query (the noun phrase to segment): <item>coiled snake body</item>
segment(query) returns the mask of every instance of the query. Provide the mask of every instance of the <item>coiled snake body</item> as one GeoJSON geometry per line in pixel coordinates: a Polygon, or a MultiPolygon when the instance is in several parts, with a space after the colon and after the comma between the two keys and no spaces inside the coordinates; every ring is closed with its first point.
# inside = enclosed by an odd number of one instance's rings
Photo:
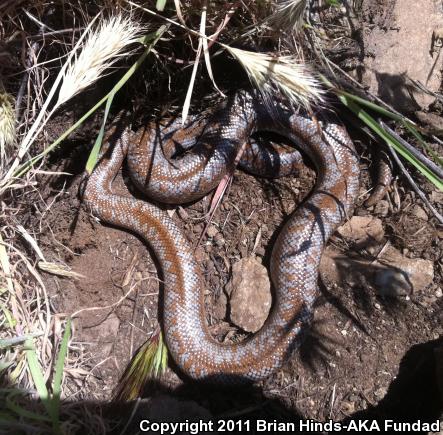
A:
{"type": "MultiPolygon", "coordinates": [[[[117,139],[109,156],[103,157],[89,179],[84,194],[84,199],[96,216],[105,221],[130,230],[142,236],[152,248],[162,269],[164,284],[163,328],[167,345],[174,360],[183,372],[194,379],[222,382],[262,379],[281,366],[285,359],[300,342],[302,328],[309,322],[317,292],[318,269],[322,252],[329,237],[346,216],[353,204],[358,190],[358,160],[351,140],[342,125],[329,121],[315,122],[305,115],[292,113],[281,108],[275,108],[270,115],[259,97],[252,93],[243,91],[238,93],[213,114],[204,128],[200,126],[194,131],[193,126],[178,132],[175,137],[181,137],[183,149],[195,145],[182,157],[171,161],[164,156],[160,141],[165,141],[178,129],[176,125],[165,125],[159,133],[148,129],[134,133],[125,130],[117,139]],[[111,185],[126,156],[131,177],[136,185],[154,199],[171,203],[183,203],[199,198],[216,186],[233,162],[240,146],[247,141],[252,133],[260,130],[270,130],[285,136],[310,157],[318,172],[316,185],[311,194],[293,214],[280,232],[273,248],[270,273],[275,295],[270,315],[261,330],[242,343],[228,345],[219,343],[211,337],[206,325],[203,296],[204,283],[190,243],[177,225],[163,210],[152,204],[132,198],[113,194],[111,185]]],[[[245,153],[244,165],[258,173],[266,165],[258,158],[261,152],[252,146],[245,153]]],[[[292,158],[275,169],[284,173],[300,156],[295,151],[292,158]]],[[[263,151],[262,156],[276,166],[269,153],[263,151]]]]}

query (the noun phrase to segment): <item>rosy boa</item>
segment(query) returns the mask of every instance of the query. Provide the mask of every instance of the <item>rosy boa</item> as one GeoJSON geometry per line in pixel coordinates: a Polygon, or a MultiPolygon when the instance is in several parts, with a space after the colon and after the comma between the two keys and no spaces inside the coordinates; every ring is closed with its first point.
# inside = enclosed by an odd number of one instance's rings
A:
{"type": "MultiPolygon", "coordinates": [[[[111,152],[102,157],[89,179],[84,194],[84,200],[101,220],[129,230],[142,236],[151,247],[160,264],[164,286],[163,329],[170,354],[180,369],[191,378],[216,382],[226,382],[263,379],[280,367],[302,340],[302,331],[310,320],[317,294],[319,263],[327,241],[338,225],[343,222],[352,208],[359,189],[359,162],[353,144],[344,127],[319,112],[317,121],[302,113],[293,113],[276,105],[270,113],[256,93],[240,91],[217,109],[205,124],[192,122],[182,130],[175,121],[156,129],[151,126],[134,133],[127,128],[113,134],[111,152]],[[240,146],[248,140],[253,132],[263,130],[276,132],[290,140],[311,159],[317,171],[317,183],[311,194],[295,211],[281,230],[272,251],[270,274],[274,290],[273,306],[265,324],[256,334],[241,343],[221,344],[212,338],[207,328],[203,297],[205,284],[191,245],[178,224],[157,206],[134,198],[113,193],[112,182],[127,157],[130,176],[138,188],[157,201],[172,203],[185,203],[198,199],[216,187],[228,169],[232,166],[240,146]],[[165,149],[170,155],[179,147],[192,148],[179,158],[165,157],[165,149]]],[[[280,160],[272,153],[253,143],[245,152],[241,164],[253,172],[269,175],[269,167],[276,176],[287,173],[302,159],[298,152],[289,153],[280,160]]]]}

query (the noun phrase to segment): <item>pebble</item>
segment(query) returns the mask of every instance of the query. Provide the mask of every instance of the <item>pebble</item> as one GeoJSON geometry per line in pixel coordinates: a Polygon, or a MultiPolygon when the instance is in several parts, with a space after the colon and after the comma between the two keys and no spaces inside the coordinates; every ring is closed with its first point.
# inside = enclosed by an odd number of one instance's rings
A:
{"type": "Polygon", "coordinates": [[[342,401],[341,408],[342,412],[347,415],[353,414],[355,411],[355,403],[353,402],[348,402],[344,401],[343,403],[342,401]]]}
{"type": "Polygon", "coordinates": [[[431,201],[436,203],[439,204],[443,203],[443,192],[435,191],[433,191],[430,196],[431,201]]]}
{"type": "Polygon", "coordinates": [[[268,316],[272,301],[270,286],[270,282],[266,268],[254,257],[247,257],[240,260],[233,265],[232,270],[232,278],[228,284],[230,288],[230,317],[232,322],[244,330],[250,332],[256,332],[261,328],[268,316]]]}
{"type": "Polygon", "coordinates": [[[388,201],[384,200],[380,200],[375,206],[374,211],[374,213],[383,217],[385,217],[388,215],[389,211],[389,205],[388,201]]]}
{"type": "MultiPolygon", "coordinates": [[[[381,279],[378,275],[379,283],[384,281],[389,288],[388,290],[394,295],[404,295],[409,294],[413,291],[415,293],[421,292],[430,286],[434,280],[434,266],[433,262],[429,260],[409,258],[405,257],[402,253],[392,246],[388,246],[379,256],[375,265],[379,267],[382,275],[384,270],[389,274],[381,279]]],[[[381,287],[377,286],[377,290],[381,291],[381,287]]]]}
{"type": "Polygon", "coordinates": [[[225,240],[220,232],[217,232],[214,237],[214,240],[217,245],[221,247],[221,246],[225,245],[225,240]]]}
{"type": "Polygon", "coordinates": [[[212,225],[210,225],[207,230],[207,233],[208,237],[213,238],[219,232],[216,226],[212,225]]]}
{"type": "Polygon", "coordinates": [[[388,268],[386,269],[381,269],[376,272],[375,279],[375,284],[380,295],[385,296],[392,297],[401,296],[405,296],[412,293],[412,287],[406,276],[404,272],[393,269],[388,268]]]}
{"type": "Polygon", "coordinates": [[[388,390],[384,387],[379,387],[374,393],[375,396],[379,398],[379,399],[384,397],[386,395],[387,391],[388,390]]]}
{"type": "Polygon", "coordinates": [[[428,216],[424,209],[418,205],[416,205],[412,208],[411,213],[412,215],[422,220],[427,221],[428,221],[428,216]]]}

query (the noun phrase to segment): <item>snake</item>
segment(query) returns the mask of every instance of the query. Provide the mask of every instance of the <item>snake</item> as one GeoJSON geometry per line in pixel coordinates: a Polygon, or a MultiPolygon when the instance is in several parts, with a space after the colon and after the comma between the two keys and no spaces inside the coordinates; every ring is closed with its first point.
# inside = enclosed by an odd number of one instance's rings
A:
{"type": "Polygon", "coordinates": [[[94,215],[104,222],[126,229],[141,236],[151,248],[158,261],[164,285],[162,324],[167,348],[177,367],[188,378],[212,383],[253,382],[263,380],[280,368],[301,342],[311,321],[318,292],[319,266],[323,250],[334,231],[352,212],[359,189],[359,160],[353,143],[344,126],[323,109],[313,115],[300,108],[292,109],[278,103],[270,107],[258,93],[240,89],[216,107],[205,120],[186,123],[171,121],[148,125],[135,131],[123,126],[115,129],[108,139],[109,149],[100,159],[87,181],[83,194],[83,200],[94,215]],[[179,204],[195,201],[212,191],[233,167],[240,149],[248,144],[239,163],[248,171],[266,176],[279,176],[290,173],[305,154],[316,168],[316,183],[310,194],[295,210],[281,228],[273,246],[270,261],[270,276],[273,288],[273,301],[270,312],[262,328],[251,336],[238,343],[221,343],[212,337],[207,327],[204,297],[205,283],[191,243],[177,223],[158,203],[179,204]],[[150,202],[114,192],[111,184],[126,160],[130,177],[136,188],[150,198],[150,202]],[[263,131],[278,133],[293,145],[293,151],[269,149],[249,139],[256,133],[263,131]]]}

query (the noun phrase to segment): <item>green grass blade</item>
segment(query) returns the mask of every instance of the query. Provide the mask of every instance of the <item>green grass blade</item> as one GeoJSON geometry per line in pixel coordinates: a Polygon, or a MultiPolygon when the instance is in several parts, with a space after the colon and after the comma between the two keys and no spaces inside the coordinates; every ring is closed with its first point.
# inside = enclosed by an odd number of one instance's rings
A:
{"type": "Polygon", "coordinates": [[[108,98],[106,103],[104,115],[102,123],[100,130],[88,159],[86,166],[86,170],[88,174],[91,174],[97,162],[99,154],[102,144],[104,135],[105,127],[109,113],[110,108],[114,97],[115,93],[111,93],[108,98]]]}
{"type": "Polygon", "coordinates": [[[12,314],[7,308],[4,304],[0,303],[0,309],[3,313],[5,317],[10,328],[12,329],[14,328],[16,324],[16,320],[14,319],[12,314]]]}
{"type": "Polygon", "coordinates": [[[347,107],[362,121],[381,138],[389,145],[390,145],[404,158],[415,167],[432,183],[439,189],[443,191],[443,181],[412,155],[409,151],[405,149],[401,143],[397,141],[394,137],[385,131],[377,122],[373,117],[369,115],[366,111],[356,104],[350,99],[343,95],[339,96],[339,97],[343,104],[347,107]]]}
{"type": "Polygon", "coordinates": [[[340,97],[345,97],[349,101],[353,101],[359,104],[364,107],[368,108],[381,115],[389,118],[399,122],[405,122],[412,125],[406,118],[380,106],[375,103],[353,94],[336,88],[334,88],[334,92],[340,97]]]}
{"type": "Polygon", "coordinates": [[[69,340],[71,336],[71,320],[72,319],[68,318],[59,351],[55,368],[55,372],[53,384],[53,394],[51,402],[52,413],[51,413],[53,424],[53,428],[55,432],[60,432],[59,416],[60,406],[61,387],[62,383],[64,366],[66,357],[68,352],[68,346],[69,340]]]}
{"type": "Polygon", "coordinates": [[[36,333],[19,336],[4,339],[0,339],[0,350],[19,345],[25,342],[26,340],[38,337],[43,335],[43,333],[39,332],[41,333],[36,333]]]}
{"type": "Polygon", "coordinates": [[[6,399],[6,407],[17,415],[24,418],[31,419],[39,421],[49,422],[52,420],[47,416],[41,415],[25,409],[13,401],[14,397],[22,393],[18,390],[8,395],[6,399]]]}
{"type": "Polygon", "coordinates": [[[164,372],[166,369],[168,362],[168,350],[161,333],[160,334],[160,341],[162,348],[161,367],[162,372],[164,372]]]}
{"type": "Polygon", "coordinates": [[[438,164],[443,167],[443,160],[426,142],[423,138],[422,136],[416,128],[409,123],[405,122],[403,122],[403,124],[408,130],[419,142],[429,153],[435,161],[438,164]]]}
{"type": "Polygon", "coordinates": [[[348,92],[335,88],[334,87],[334,92],[340,97],[344,97],[349,100],[353,101],[381,115],[401,123],[410,132],[429,153],[436,162],[441,166],[443,166],[443,159],[434,152],[429,146],[423,138],[414,124],[405,117],[388,110],[366,99],[348,92]]]}
{"type": "Polygon", "coordinates": [[[157,0],[156,5],[156,9],[161,12],[162,11],[164,10],[166,4],[166,0],[157,0]]]}
{"type": "Polygon", "coordinates": [[[44,405],[49,415],[51,416],[51,410],[49,394],[46,386],[40,364],[38,360],[34,345],[32,340],[28,339],[25,343],[26,348],[27,346],[26,354],[28,362],[28,366],[37,391],[40,399],[44,405]]]}

